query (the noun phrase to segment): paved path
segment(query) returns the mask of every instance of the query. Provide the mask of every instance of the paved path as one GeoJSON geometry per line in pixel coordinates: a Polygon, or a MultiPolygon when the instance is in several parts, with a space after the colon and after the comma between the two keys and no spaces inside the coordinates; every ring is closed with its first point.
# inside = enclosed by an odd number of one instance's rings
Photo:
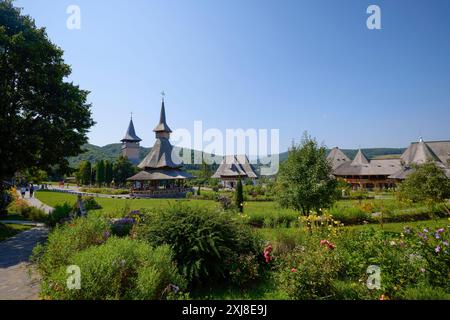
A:
{"type": "Polygon", "coordinates": [[[29,262],[29,258],[36,244],[45,241],[47,234],[47,229],[43,227],[37,227],[30,230],[24,231],[13,237],[0,243],[0,300],[33,300],[38,299],[39,283],[37,276],[29,262]]]}
{"type": "MultiPolygon", "coordinates": [[[[42,210],[48,214],[53,211],[53,208],[45,204],[35,197],[30,198],[29,192],[26,192],[25,196],[23,199],[31,206],[38,208],[42,210]]],[[[21,195],[19,191],[17,191],[18,194],[21,199],[21,195]]]]}
{"type": "MultiPolygon", "coordinates": [[[[30,264],[29,259],[33,249],[37,244],[45,241],[47,237],[48,229],[41,224],[36,224],[31,222],[17,221],[1,221],[4,223],[35,224],[34,228],[20,233],[17,235],[0,243],[0,300],[35,300],[39,299],[39,278],[32,265],[30,264]]],[[[54,209],[33,198],[30,199],[27,193],[25,200],[31,205],[39,208],[48,213],[54,209]]]]}

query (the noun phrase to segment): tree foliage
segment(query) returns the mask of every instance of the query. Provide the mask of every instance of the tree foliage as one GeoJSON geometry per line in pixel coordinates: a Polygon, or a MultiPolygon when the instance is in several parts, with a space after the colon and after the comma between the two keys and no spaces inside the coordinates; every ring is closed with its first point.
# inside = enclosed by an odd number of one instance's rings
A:
{"type": "Polygon", "coordinates": [[[80,165],[78,172],[77,177],[78,182],[83,185],[90,185],[92,181],[91,180],[92,165],[91,164],[89,161],[83,161],[80,165]]]}
{"type": "Polygon", "coordinates": [[[300,144],[291,146],[287,160],[281,164],[279,174],[277,178],[277,197],[281,206],[300,211],[303,215],[308,216],[312,210],[320,214],[320,209],[328,207],[334,202],[337,183],[336,179],[332,175],[332,169],[326,158],[326,147],[318,145],[317,141],[309,136],[305,133],[300,144]]]}
{"type": "Polygon", "coordinates": [[[116,184],[125,184],[128,178],[132,176],[136,173],[136,169],[134,165],[130,162],[126,156],[121,155],[117,160],[114,165],[114,179],[116,184]]]}
{"type": "Polygon", "coordinates": [[[450,181],[443,170],[435,164],[435,162],[430,161],[421,165],[414,165],[413,171],[400,186],[399,190],[399,194],[402,199],[407,199],[416,202],[425,202],[432,204],[442,202],[446,199],[450,198],[450,181]]]}
{"type": "Polygon", "coordinates": [[[111,161],[107,161],[106,159],[105,164],[105,182],[108,186],[109,185],[112,183],[114,176],[113,168],[113,164],[111,161]]]}
{"type": "Polygon", "coordinates": [[[96,168],[96,183],[100,186],[105,183],[105,162],[102,160],[101,160],[97,163],[96,168]]]}
{"type": "Polygon", "coordinates": [[[239,177],[237,184],[235,194],[235,198],[236,206],[240,212],[243,212],[243,205],[244,201],[243,190],[242,180],[239,177]]]}
{"type": "Polygon", "coordinates": [[[63,51],[49,40],[44,28],[37,28],[32,18],[22,15],[20,9],[15,8],[10,0],[0,2],[0,138],[2,142],[0,153],[2,160],[0,164],[0,180],[10,178],[18,171],[33,167],[45,170],[58,163],[62,168],[68,167],[66,157],[77,155],[81,151],[80,147],[87,141],[86,133],[94,123],[91,117],[90,105],[87,101],[88,92],[80,89],[76,85],[64,81],[71,73],[71,67],[63,62],[63,51]]]}

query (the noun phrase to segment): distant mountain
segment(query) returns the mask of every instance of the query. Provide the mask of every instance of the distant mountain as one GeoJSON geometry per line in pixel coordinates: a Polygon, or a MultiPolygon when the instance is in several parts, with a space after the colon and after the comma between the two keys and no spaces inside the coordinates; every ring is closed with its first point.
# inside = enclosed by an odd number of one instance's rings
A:
{"type": "MultiPolygon", "coordinates": [[[[81,161],[89,160],[91,163],[95,163],[100,160],[104,160],[115,161],[120,154],[121,148],[121,143],[114,143],[116,144],[111,144],[101,147],[95,145],[89,144],[84,145],[83,148],[86,151],[75,157],[69,158],[69,164],[76,169],[81,161]]],[[[407,149],[403,148],[367,148],[369,149],[361,149],[368,159],[397,158],[407,149]]],[[[139,156],[141,161],[151,150],[151,148],[140,147],[139,156]]],[[[341,149],[352,160],[358,151],[355,149],[341,149]]],[[[191,152],[192,156],[199,156],[200,151],[194,151],[190,149],[183,149],[183,152],[191,152]]],[[[280,153],[280,162],[287,160],[288,152],[280,153]]],[[[199,169],[199,165],[185,165],[185,169],[199,169]]]]}

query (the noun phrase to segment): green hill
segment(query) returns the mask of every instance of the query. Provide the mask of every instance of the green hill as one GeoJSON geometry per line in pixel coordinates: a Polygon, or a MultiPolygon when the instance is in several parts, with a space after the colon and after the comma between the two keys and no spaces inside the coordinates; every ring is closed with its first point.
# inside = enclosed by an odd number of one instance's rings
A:
{"type": "MultiPolygon", "coordinates": [[[[105,146],[101,147],[95,145],[89,144],[85,144],[83,147],[84,152],[75,157],[71,157],[68,159],[71,167],[77,168],[82,161],[89,161],[93,164],[101,160],[105,160],[114,161],[119,157],[121,150],[121,143],[116,143],[114,144],[109,144],[105,146]]],[[[141,146],[139,149],[139,159],[143,160],[147,154],[151,151],[151,148],[146,148],[141,146]]],[[[201,152],[188,149],[183,149],[182,154],[185,152],[191,152],[191,158],[194,159],[194,156],[199,156],[201,152]]],[[[198,169],[200,165],[185,165],[184,167],[187,169],[198,169]]],[[[176,152],[179,148],[175,147],[176,152]]]]}
{"type": "MultiPolygon", "coordinates": [[[[81,161],[89,160],[92,164],[102,159],[113,161],[118,158],[121,148],[121,143],[114,143],[116,144],[111,144],[101,147],[90,144],[83,145],[83,149],[86,151],[75,157],[69,158],[69,162],[72,167],[77,167],[81,161]]],[[[361,149],[368,159],[391,158],[398,158],[405,150],[405,148],[367,148],[369,149],[361,149]]],[[[352,160],[358,151],[355,149],[341,149],[352,160]]],[[[151,148],[140,147],[140,161],[150,152],[151,148]]],[[[288,152],[280,153],[280,162],[287,159],[288,152]]],[[[184,149],[183,152],[191,152],[192,156],[197,155],[201,152],[188,149],[184,149]]],[[[186,169],[198,169],[199,165],[186,165],[186,169]]]]}

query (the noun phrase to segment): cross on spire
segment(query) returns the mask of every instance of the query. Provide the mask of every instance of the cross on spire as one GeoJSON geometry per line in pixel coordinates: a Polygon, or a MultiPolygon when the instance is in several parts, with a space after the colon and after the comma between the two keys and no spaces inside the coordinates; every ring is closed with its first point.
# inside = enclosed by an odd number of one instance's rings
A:
{"type": "Polygon", "coordinates": [[[132,120],[133,117],[133,112],[130,112],[130,116],[132,120]]]}
{"type": "Polygon", "coordinates": [[[166,94],[164,90],[161,92],[162,100],[163,102],[166,94]]]}

